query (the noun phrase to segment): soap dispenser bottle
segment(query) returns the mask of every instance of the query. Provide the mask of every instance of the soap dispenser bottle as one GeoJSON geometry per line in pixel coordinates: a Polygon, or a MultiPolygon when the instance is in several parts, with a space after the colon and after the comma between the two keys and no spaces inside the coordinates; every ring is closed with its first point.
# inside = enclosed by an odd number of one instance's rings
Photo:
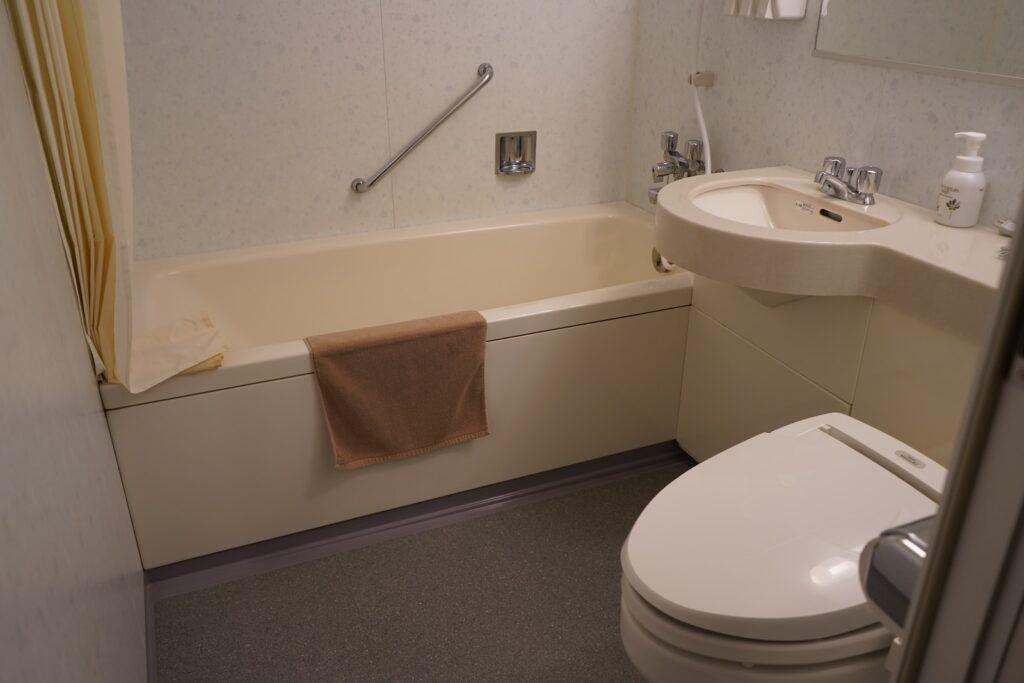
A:
{"type": "Polygon", "coordinates": [[[982,169],[984,159],[979,154],[981,145],[988,136],[978,132],[957,132],[954,137],[962,146],[961,154],[956,157],[953,167],[943,178],[938,198],[937,221],[944,225],[955,227],[971,227],[977,225],[986,187],[986,179],[982,169]]]}

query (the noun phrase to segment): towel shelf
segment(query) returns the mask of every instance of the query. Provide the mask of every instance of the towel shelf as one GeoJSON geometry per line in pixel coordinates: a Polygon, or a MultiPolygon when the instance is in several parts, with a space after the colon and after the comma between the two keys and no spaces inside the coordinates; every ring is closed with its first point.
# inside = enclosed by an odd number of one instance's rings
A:
{"type": "Polygon", "coordinates": [[[397,153],[393,156],[373,175],[369,179],[359,178],[354,179],[351,184],[352,189],[358,193],[363,193],[368,191],[396,165],[401,161],[443,123],[468,101],[492,79],[494,71],[489,63],[483,63],[477,68],[478,81],[470,88],[443,113],[435,119],[397,153]]]}

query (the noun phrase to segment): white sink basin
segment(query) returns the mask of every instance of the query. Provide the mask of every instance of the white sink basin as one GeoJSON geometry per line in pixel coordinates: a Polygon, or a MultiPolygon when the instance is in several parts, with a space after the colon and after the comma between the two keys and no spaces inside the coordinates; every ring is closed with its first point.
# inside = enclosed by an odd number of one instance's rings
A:
{"type": "Polygon", "coordinates": [[[815,197],[776,185],[750,183],[713,188],[693,196],[693,205],[712,215],[754,226],[779,230],[824,231],[859,231],[875,229],[891,224],[892,220],[858,212],[853,204],[846,206],[827,200],[824,196],[815,197]]]}
{"type": "Polygon", "coordinates": [[[663,256],[686,269],[714,279],[752,289],[789,295],[862,296],[880,299],[935,321],[975,332],[983,326],[1001,274],[1000,248],[1010,242],[990,228],[959,229],[942,226],[933,220],[933,211],[879,194],[875,205],[864,206],[824,196],[808,173],[784,166],[687,178],[667,185],[659,194],[655,222],[655,244],[663,256]]]}

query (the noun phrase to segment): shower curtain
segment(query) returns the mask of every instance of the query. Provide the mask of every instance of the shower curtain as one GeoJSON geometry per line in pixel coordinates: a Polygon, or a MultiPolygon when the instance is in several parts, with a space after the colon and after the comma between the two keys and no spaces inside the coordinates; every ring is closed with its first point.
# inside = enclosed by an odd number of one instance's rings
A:
{"type": "Polygon", "coordinates": [[[99,375],[136,393],[181,372],[218,366],[222,358],[224,340],[205,314],[167,322],[159,327],[133,334],[131,288],[132,240],[131,160],[123,32],[119,0],[7,0],[19,47],[53,188],[65,251],[79,304],[83,329],[99,375]]]}

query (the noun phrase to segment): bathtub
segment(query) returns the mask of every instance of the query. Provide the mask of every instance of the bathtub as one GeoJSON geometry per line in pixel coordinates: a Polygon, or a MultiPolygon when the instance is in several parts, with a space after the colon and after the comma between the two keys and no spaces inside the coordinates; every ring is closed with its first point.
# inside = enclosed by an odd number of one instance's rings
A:
{"type": "Polygon", "coordinates": [[[141,330],[202,309],[222,332],[230,345],[220,369],[176,377],[136,396],[115,385],[103,384],[101,392],[144,564],[150,568],[675,438],[692,275],[685,271],[658,273],[651,264],[652,217],[633,206],[617,203],[394,230],[137,263],[134,275],[135,319],[141,330]],[[411,458],[347,472],[334,469],[309,355],[303,340],[305,336],[423,317],[463,309],[480,310],[487,322],[486,377],[491,436],[411,458]]]}

